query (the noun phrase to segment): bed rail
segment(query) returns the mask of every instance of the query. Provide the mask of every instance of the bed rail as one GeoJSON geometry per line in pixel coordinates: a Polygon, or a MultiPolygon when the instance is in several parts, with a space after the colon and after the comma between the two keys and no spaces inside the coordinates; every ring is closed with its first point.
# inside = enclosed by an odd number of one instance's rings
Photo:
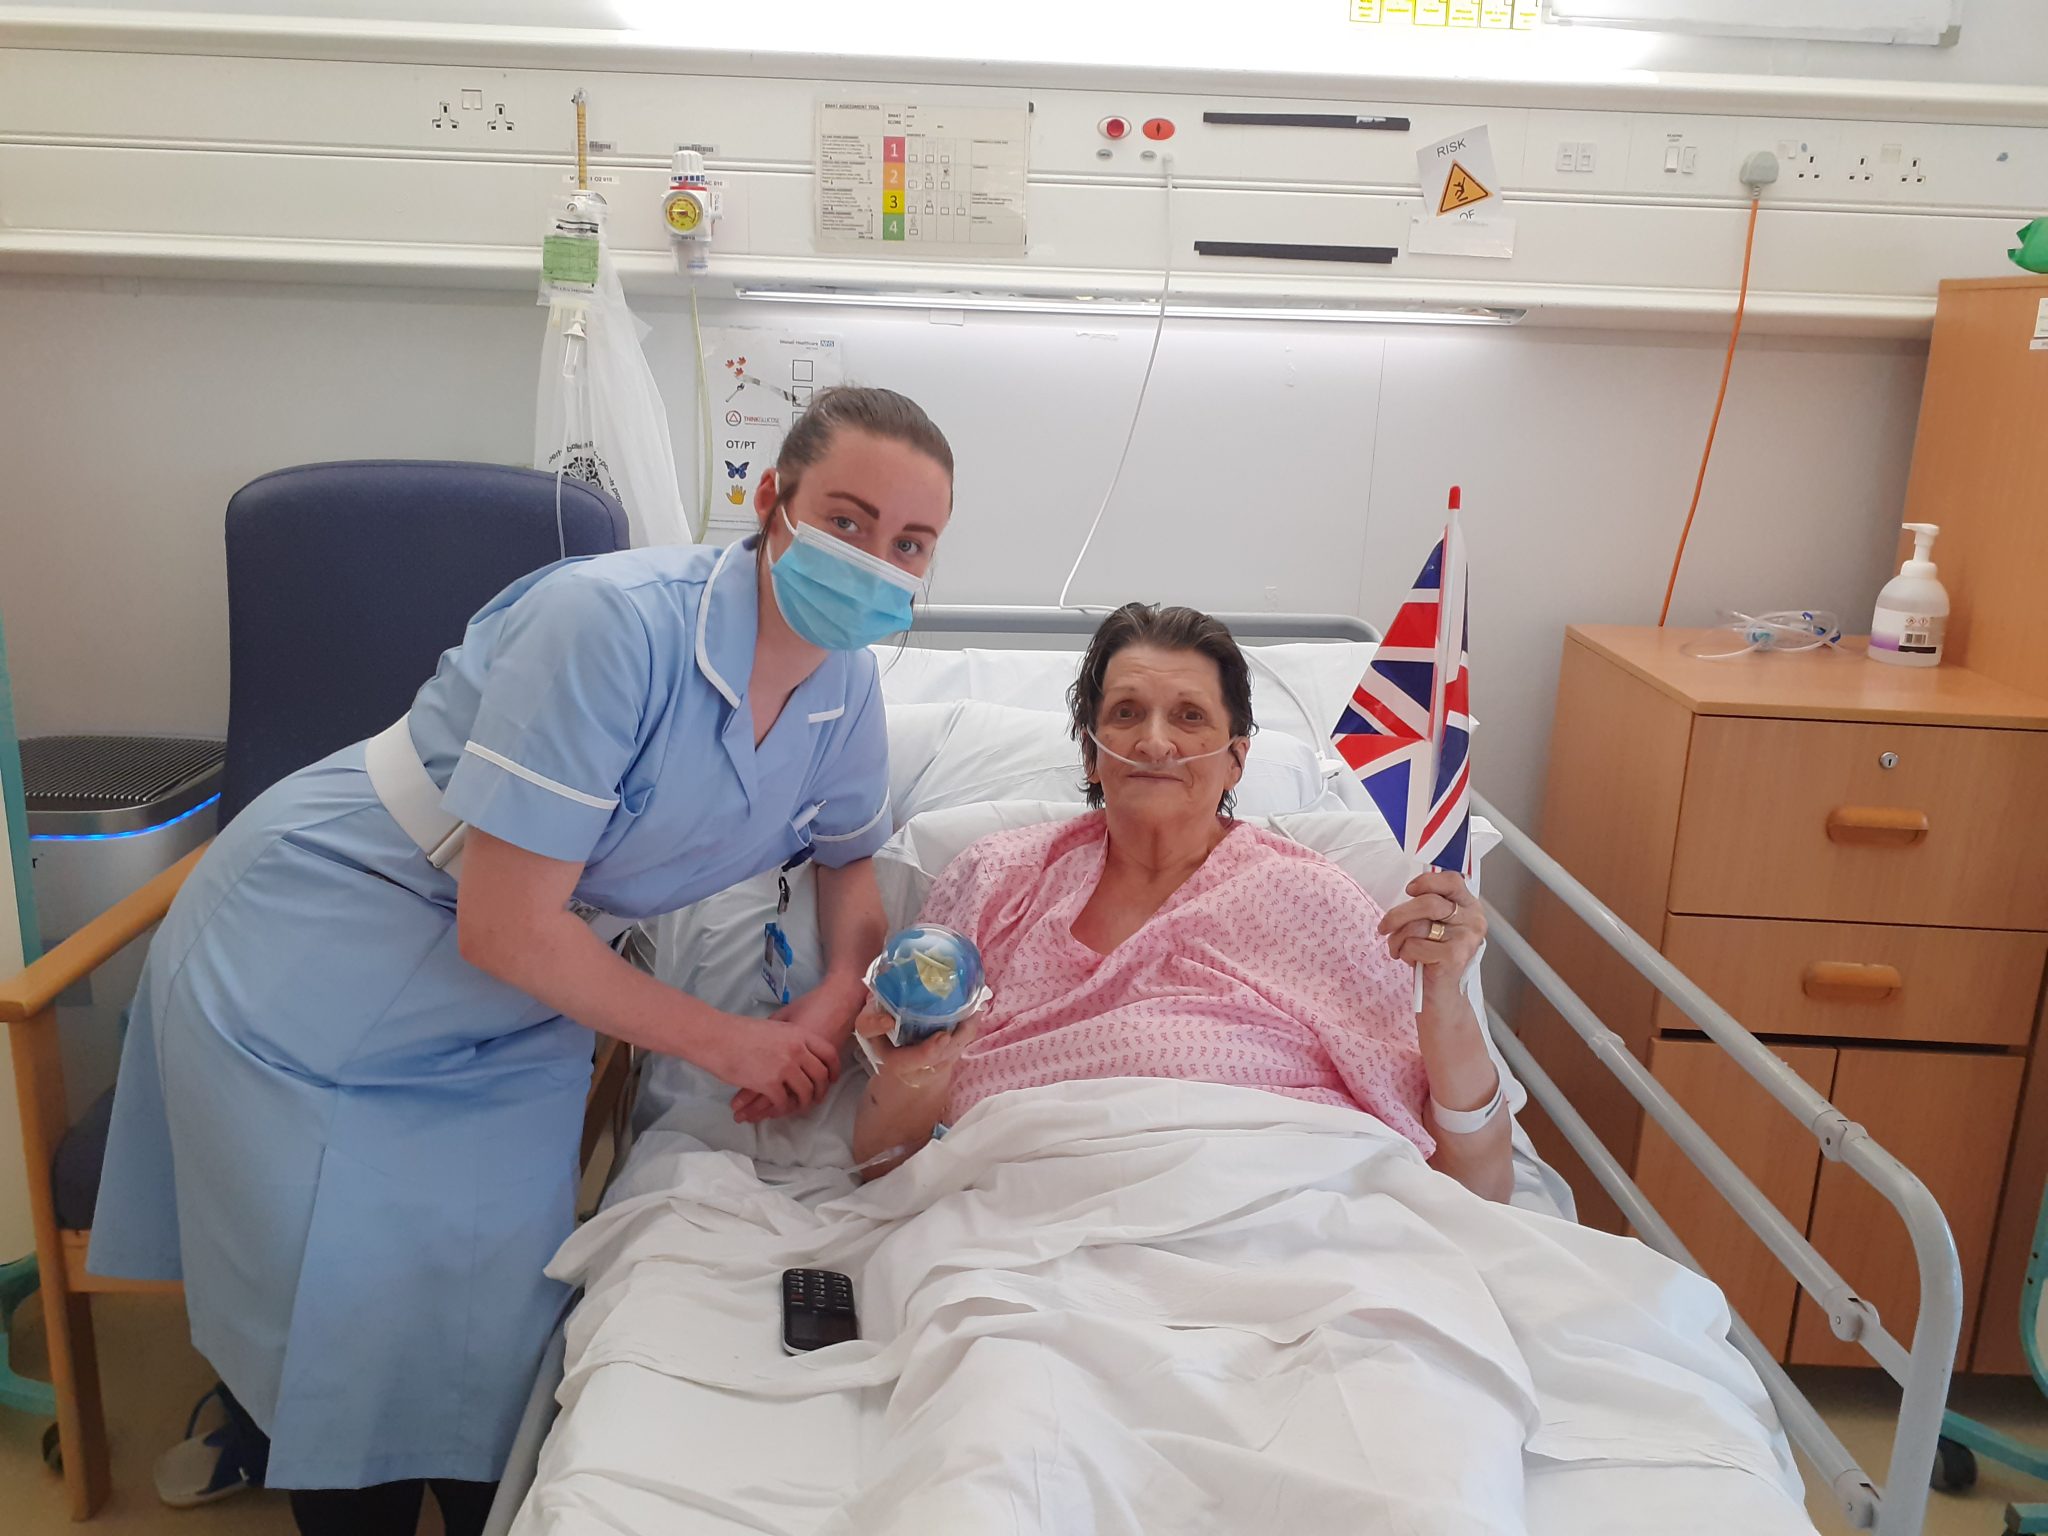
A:
{"type": "MultiPolygon", "coordinates": [[[[1085,640],[1113,610],[1106,606],[1072,607],[983,605],[925,605],[917,608],[912,635],[1066,636],[1085,640]]],[[[1382,637],[1379,630],[1368,622],[1348,615],[1264,612],[1248,613],[1219,612],[1211,615],[1224,623],[1240,641],[1304,640],[1376,642],[1382,637]]]]}
{"type": "MultiPolygon", "coordinates": [[[[1910,1349],[1898,1344],[1876,1313],[1751,1181],[1516,929],[1487,904],[1488,935],[1527,981],[1541,993],[1827,1314],[1836,1336],[1860,1344],[1903,1388],[1885,1485],[1875,1485],[1744,1322],[1736,1318],[1730,1338],[1758,1370],[1790,1436],[1832,1486],[1852,1527],[1890,1536],[1915,1536],[1922,1530],[1934,1457],[1961,1328],[1962,1288],[1959,1262],[1946,1219],[1926,1185],[1816,1091],[1487,801],[1474,794],[1473,806],[1500,830],[1504,845],[1525,868],[1728,1054],[1819,1142],[1823,1156],[1851,1168],[1901,1214],[1915,1249],[1921,1299],[1910,1349]]],[[[1509,1064],[1649,1245],[1696,1270],[1699,1266],[1619,1163],[1499,1016],[1489,1010],[1488,1025],[1509,1064]]]]}

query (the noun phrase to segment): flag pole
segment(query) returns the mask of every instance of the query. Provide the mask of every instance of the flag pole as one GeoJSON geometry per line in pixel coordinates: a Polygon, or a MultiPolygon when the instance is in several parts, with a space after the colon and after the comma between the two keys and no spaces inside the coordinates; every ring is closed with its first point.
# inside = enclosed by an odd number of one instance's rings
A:
{"type": "MultiPolygon", "coordinates": [[[[1461,486],[1449,488],[1446,527],[1443,542],[1443,562],[1439,575],[1435,662],[1431,704],[1431,741],[1427,784],[1433,792],[1440,768],[1439,759],[1447,726],[1449,678],[1457,663],[1457,647],[1462,640],[1463,604],[1460,600],[1454,629],[1447,583],[1452,546],[1451,532],[1461,508],[1461,486]],[[1458,640],[1446,639],[1457,634],[1458,640]]],[[[1425,966],[1418,961],[1414,966],[1413,1011],[1418,1018],[1424,1009],[1425,966]]]]}

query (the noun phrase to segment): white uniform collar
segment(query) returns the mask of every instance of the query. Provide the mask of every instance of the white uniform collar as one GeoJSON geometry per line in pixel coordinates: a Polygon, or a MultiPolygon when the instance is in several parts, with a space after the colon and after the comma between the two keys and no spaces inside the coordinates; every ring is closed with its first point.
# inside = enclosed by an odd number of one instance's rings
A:
{"type": "Polygon", "coordinates": [[[759,601],[751,559],[741,568],[745,578],[745,590],[725,593],[721,599],[720,579],[737,550],[752,552],[759,540],[756,535],[730,545],[719,555],[699,600],[695,636],[695,661],[705,677],[733,709],[739,706],[741,696],[714,663],[710,652],[715,641],[732,665],[734,647],[728,642],[743,638],[745,655],[750,659],[759,614],[753,611],[759,601]],[[718,633],[714,636],[711,629],[714,605],[721,609],[718,633]],[[736,636],[744,612],[749,620],[745,637],[736,636]]]}
{"type": "MultiPolygon", "coordinates": [[[[759,624],[759,592],[753,559],[734,559],[741,550],[752,556],[760,541],[757,535],[727,546],[717,557],[699,600],[694,637],[695,661],[701,673],[735,711],[739,709],[745,696],[731,679],[750,679],[759,624]]],[[[844,673],[830,654],[797,688],[784,707],[802,709],[810,725],[826,724],[845,715],[844,673]]]]}

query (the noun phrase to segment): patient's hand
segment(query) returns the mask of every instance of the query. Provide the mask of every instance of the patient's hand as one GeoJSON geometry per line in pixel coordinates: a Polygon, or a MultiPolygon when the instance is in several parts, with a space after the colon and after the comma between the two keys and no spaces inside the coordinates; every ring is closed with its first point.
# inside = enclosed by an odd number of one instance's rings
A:
{"type": "Polygon", "coordinates": [[[868,1086],[856,1116],[852,1148],[857,1163],[874,1165],[863,1170],[862,1178],[879,1177],[930,1141],[933,1125],[944,1115],[951,1092],[952,1075],[960,1057],[985,1026],[988,1006],[950,1030],[908,1047],[892,1047],[886,1038],[893,1021],[886,1011],[873,1004],[856,1020],[855,1033],[877,1064],[877,1073],[868,1086]]]}
{"type": "Polygon", "coordinates": [[[1446,998],[1461,991],[1462,977],[1482,947],[1488,925],[1483,910],[1463,879],[1455,873],[1431,869],[1409,882],[1405,890],[1409,898],[1385,913],[1379,928],[1392,958],[1424,967],[1426,996],[1441,992],[1446,998]]]}
{"type": "Polygon", "coordinates": [[[980,1034],[986,1007],[951,1027],[912,1046],[900,1047],[891,1044],[887,1037],[895,1022],[891,1015],[872,1000],[855,1021],[854,1034],[876,1064],[878,1075],[893,1078],[909,1087],[922,1089],[942,1079],[949,1083],[952,1070],[964,1050],[980,1034]]]}
{"type": "MultiPolygon", "coordinates": [[[[1409,899],[1387,911],[1379,928],[1394,959],[1422,966],[1424,981],[1417,1033],[1432,1103],[1453,1111],[1476,1110],[1495,1099],[1503,1083],[1487,1048],[1484,1030],[1462,990],[1462,978],[1482,947],[1488,929],[1485,913],[1463,879],[1452,872],[1430,870],[1405,887],[1409,899]]],[[[1511,1117],[1503,1113],[1474,1131],[1452,1134],[1439,1125],[1432,1109],[1429,1122],[1438,1142],[1430,1164],[1486,1198],[1505,1202],[1512,1194],[1511,1117]]]]}

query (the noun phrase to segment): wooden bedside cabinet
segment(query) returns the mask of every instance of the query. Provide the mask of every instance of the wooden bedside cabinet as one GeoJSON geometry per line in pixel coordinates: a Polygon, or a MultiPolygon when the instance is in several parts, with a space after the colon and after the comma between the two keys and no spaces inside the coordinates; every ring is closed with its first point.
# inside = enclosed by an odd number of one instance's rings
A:
{"type": "MultiPolygon", "coordinates": [[[[1540,840],[1572,873],[1927,1183],[1950,1217],[1966,1281],[1962,1361],[1967,1365],[2048,951],[2048,703],[1957,667],[1903,670],[1870,662],[1855,641],[1836,651],[1705,660],[1684,654],[1699,632],[1576,626],[1567,631],[1540,840]]],[[[1540,951],[1907,1343],[1919,1296],[1910,1243],[1898,1217],[1858,1179],[1821,1159],[1818,1145],[1677,1011],[1551,898],[1539,891],[1528,929],[1540,951]]],[[[1822,1314],[1555,1013],[1531,991],[1519,1013],[1519,1031],[1766,1344],[1794,1363],[1868,1363],[1860,1349],[1834,1339],[1822,1314]]],[[[1540,1147],[1572,1180],[1589,1223],[1617,1227],[1620,1216],[1547,1123],[1530,1117],[1540,1147]]]]}

